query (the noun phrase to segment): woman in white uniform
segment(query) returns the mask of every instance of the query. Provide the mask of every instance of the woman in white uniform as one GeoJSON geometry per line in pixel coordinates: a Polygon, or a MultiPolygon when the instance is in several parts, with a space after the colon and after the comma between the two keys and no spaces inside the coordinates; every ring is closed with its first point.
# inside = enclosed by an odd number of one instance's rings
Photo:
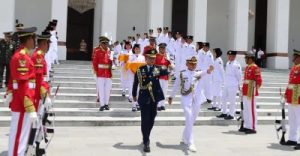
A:
{"type": "Polygon", "coordinates": [[[213,67],[214,65],[214,70],[212,74],[212,78],[213,84],[212,82],[212,87],[213,93],[212,91],[213,97],[213,107],[212,107],[214,111],[220,111],[221,109],[221,104],[222,88],[224,81],[224,66],[223,61],[221,57],[222,56],[222,52],[220,48],[217,48],[213,50],[214,62],[213,67]]]}
{"type": "MultiPolygon", "coordinates": [[[[145,62],[145,58],[141,53],[140,45],[139,44],[135,44],[132,50],[132,54],[129,55],[129,58],[128,63],[138,62],[143,63],[145,62]]],[[[135,73],[134,73],[129,69],[128,71],[127,69],[127,74],[129,89],[128,88],[129,92],[129,98],[131,102],[132,100],[132,90],[134,77],[135,73]]],[[[138,110],[139,110],[139,106],[137,102],[132,102],[132,111],[134,112],[138,110]]]]}

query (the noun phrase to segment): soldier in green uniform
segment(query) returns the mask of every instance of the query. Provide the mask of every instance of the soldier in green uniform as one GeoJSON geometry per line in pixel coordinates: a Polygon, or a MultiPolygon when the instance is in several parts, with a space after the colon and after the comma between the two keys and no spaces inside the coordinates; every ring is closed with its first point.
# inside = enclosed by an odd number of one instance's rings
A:
{"type": "Polygon", "coordinates": [[[1,40],[0,43],[0,88],[4,87],[2,86],[3,82],[3,78],[4,70],[6,70],[5,79],[5,86],[7,86],[10,74],[10,72],[9,63],[13,54],[15,50],[15,46],[13,41],[12,40],[12,32],[6,32],[4,33],[5,39],[1,40]]]}

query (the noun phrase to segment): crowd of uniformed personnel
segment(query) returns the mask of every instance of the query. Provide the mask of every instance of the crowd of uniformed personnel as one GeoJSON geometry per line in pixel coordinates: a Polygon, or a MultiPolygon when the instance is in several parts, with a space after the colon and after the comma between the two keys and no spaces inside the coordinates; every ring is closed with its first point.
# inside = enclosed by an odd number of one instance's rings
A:
{"type": "MultiPolygon", "coordinates": [[[[223,53],[220,48],[210,49],[210,42],[193,42],[193,36],[176,33],[174,38],[168,27],[157,28],[156,36],[151,28],[148,33],[144,33],[143,37],[139,34],[134,37],[129,37],[121,43],[117,41],[110,47],[110,40],[104,36],[99,37],[99,45],[93,49],[92,60],[93,70],[96,76],[97,102],[99,102],[99,111],[105,111],[110,110],[109,98],[112,87],[112,69],[119,66],[122,91],[122,97],[128,95],[128,100],[131,104],[132,112],[141,111],[141,127],[145,152],[150,152],[150,134],[153,127],[157,111],[165,111],[167,102],[171,105],[178,90],[181,95],[181,104],[185,117],[185,127],[182,137],[182,143],[186,145],[190,151],[196,152],[193,135],[193,126],[201,109],[201,105],[207,102],[212,105],[208,109],[212,111],[221,111],[217,117],[226,120],[231,120],[235,118],[236,108],[236,97],[237,93],[241,94],[243,103],[244,125],[239,131],[248,134],[255,134],[257,125],[256,99],[262,80],[260,68],[255,63],[255,55],[251,53],[246,53],[245,58],[246,67],[242,79],[242,68],[236,59],[237,51],[229,50],[227,54],[228,61],[225,66],[221,57],[223,53]],[[168,86],[171,80],[175,80],[171,93],[168,95],[168,86]]],[[[23,28],[19,25],[15,33],[9,32],[4,33],[5,39],[0,41],[0,62],[0,79],[2,83],[4,67],[6,71],[6,77],[5,84],[7,88],[6,99],[12,111],[12,118],[9,143],[9,155],[15,156],[24,154],[31,123],[36,122],[36,112],[42,99],[50,94],[48,81],[52,63],[58,61],[51,56],[48,62],[45,57],[47,52],[57,50],[57,41],[55,28],[57,21],[53,20],[41,35],[35,35],[36,28],[23,28]],[[56,42],[56,48],[51,48],[51,42],[56,42]],[[29,53],[34,49],[34,54],[29,53]],[[35,42],[37,38],[37,49],[35,42]]],[[[297,141],[297,131],[300,124],[298,120],[300,112],[299,99],[300,93],[298,89],[300,82],[298,82],[300,70],[299,66],[300,60],[300,51],[295,51],[293,60],[295,64],[291,71],[289,83],[286,92],[286,100],[289,105],[290,137],[286,144],[298,146],[297,141]]]]}
{"type": "Polygon", "coordinates": [[[5,39],[0,41],[0,59],[1,63],[0,68],[0,87],[3,88],[3,71],[6,71],[4,84],[6,88],[6,93],[4,98],[4,102],[11,110],[11,124],[10,128],[8,156],[21,156],[25,155],[28,145],[28,140],[32,125],[36,125],[38,121],[38,112],[41,106],[48,110],[52,108],[50,97],[49,68],[45,58],[48,52],[51,48],[51,38],[55,32],[55,28],[58,20],[49,21],[47,28],[40,34],[36,35],[37,27],[24,28],[24,25],[20,23],[16,24],[16,32],[4,32],[5,39]]]}
{"type": "MultiPolygon", "coordinates": [[[[185,35],[177,31],[174,38],[168,27],[158,28],[156,36],[151,28],[148,33],[144,33],[142,38],[140,34],[136,34],[136,38],[132,36],[122,42],[115,41],[112,48],[113,53],[109,52],[108,47],[109,39],[105,37],[101,37],[99,47],[95,48],[93,56],[96,56],[97,51],[102,52],[106,51],[105,57],[93,57],[93,65],[94,69],[97,73],[97,93],[100,98],[100,111],[109,110],[109,94],[107,94],[111,89],[111,70],[118,66],[120,67],[120,76],[122,91],[122,96],[128,95],[128,101],[132,103],[132,112],[141,110],[142,128],[144,147],[144,152],[150,152],[149,142],[149,135],[155,121],[156,111],[166,111],[165,105],[166,99],[170,105],[177,92],[180,91],[181,97],[181,103],[185,117],[185,127],[182,138],[182,143],[186,144],[191,151],[196,151],[196,147],[194,143],[192,127],[196,120],[202,104],[206,102],[213,105],[208,110],[221,112],[217,117],[226,120],[233,120],[236,115],[236,109],[237,103],[236,98],[237,92],[241,97],[243,104],[243,123],[242,127],[239,131],[246,134],[255,134],[257,125],[256,99],[258,95],[258,91],[262,84],[261,70],[255,63],[255,54],[248,52],[245,55],[245,62],[247,65],[243,77],[241,65],[236,59],[237,51],[229,50],[227,53],[228,60],[225,66],[221,57],[223,52],[220,48],[210,49],[210,43],[206,42],[196,42],[194,45],[193,36],[185,35]],[[168,94],[168,86],[171,80],[175,80],[174,85],[170,94],[168,94]],[[160,95],[156,91],[163,93],[163,98],[156,98],[155,95],[160,95]],[[158,74],[154,74],[148,73],[156,71],[151,68],[153,66],[156,70],[158,74]],[[161,74],[166,70],[169,74],[161,74]],[[105,61],[100,58],[105,58],[110,61],[105,61]],[[105,88],[106,92],[99,88],[105,88]],[[105,74],[100,76],[99,72],[105,74]]],[[[287,141],[286,145],[297,145],[296,137],[298,128],[296,128],[300,123],[296,119],[296,114],[295,112],[291,124],[293,125],[290,132],[294,136],[287,141]]],[[[299,94],[296,90],[298,82],[293,82],[289,81],[295,85],[289,84],[286,95],[287,100],[292,94],[294,99],[299,99],[299,94]]],[[[297,70],[292,76],[296,79],[300,77],[297,70]]],[[[294,53],[295,60],[299,59],[299,52],[294,53]]],[[[291,109],[299,109],[298,105],[292,105],[291,109]]],[[[296,65],[291,72],[297,69],[298,65],[296,65]]],[[[293,102],[299,104],[299,101],[295,100],[293,102]]]]}

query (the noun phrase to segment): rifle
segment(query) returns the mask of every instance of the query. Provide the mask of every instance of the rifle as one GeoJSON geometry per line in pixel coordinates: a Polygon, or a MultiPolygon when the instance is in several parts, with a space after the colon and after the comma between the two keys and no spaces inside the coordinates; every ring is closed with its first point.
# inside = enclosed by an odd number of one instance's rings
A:
{"type": "MultiPolygon", "coordinates": [[[[54,135],[53,134],[49,140],[47,137],[48,133],[54,134],[54,118],[51,122],[48,118],[50,116],[55,116],[55,113],[50,112],[50,110],[47,110],[44,105],[47,97],[46,95],[44,98],[43,96],[43,102],[39,104],[38,117],[38,122],[37,124],[33,124],[29,137],[28,146],[26,151],[26,155],[29,156],[44,156],[42,155],[46,154],[46,150],[52,139],[54,135]],[[40,143],[41,145],[42,140],[44,140],[46,144],[45,148],[40,148],[40,143]],[[52,125],[52,128],[47,128],[46,126],[47,122],[50,125],[52,125]]],[[[59,86],[58,86],[55,93],[54,98],[56,97],[59,89],[59,86]]],[[[52,104],[54,101],[55,100],[52,100],[52,104]]]]}
{"type": "Polygon", "coordinates": [[[240,114],[240,115],[237,119],[237,121],[240,121],[240,126],[239,130],[240,132],[244,131],[244,118],[243,111],[244,109],[243,104],[243,100],[242,91],[240,91],[239,94],[240,99],[240,103],[241,111],[237,111],[236,114],[240,114]]]}
{"type": "Polygon", "coordinates": [[[279,138],[279,131],[282,131],[282,135],[279,143],[282,145],[283,145],[287,142],[285,141],[286,127],[286,121],[285,117],[286,119],[285,110],[285,98],[281,91],[281,87],[280,90],[280,94],[281,98],[280,101],[281,111],[282,119],[280,120],[275,120],[275,127],[278,140],[279,138]],[[278,128],[277,129],[276,124],[280,124],[281,126],[278,128]]]}

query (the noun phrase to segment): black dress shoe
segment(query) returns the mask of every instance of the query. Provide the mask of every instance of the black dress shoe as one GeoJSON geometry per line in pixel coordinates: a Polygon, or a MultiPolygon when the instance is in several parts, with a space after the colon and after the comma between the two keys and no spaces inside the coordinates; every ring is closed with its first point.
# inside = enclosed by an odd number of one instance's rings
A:
{"type": "Polygon", "coordinates": [[[122,92],[122,96],[125,97],[126,93],[124,92],[122,92]]]}
{"type": "Polygon", "coordinates": [[[245,134],[256,134],[257,133],[256,130],[249,129],[245,131],[245,134]]]}
{"type": "Polygon", "coordinates": [[[212,101],[213,100],[207,99],[207,103],[209,103],[209,105],[212,101]]]}
{"type": "Polygon", "coordinates": [[[144,144],[144,149],[143,149],[145,153],[149,153],[150,152],[150,148],[149,144],[144,144]]]}
{"type": "Polygon", "coordinates": [[[103,107],[100,107],[99,111],[104,111],[105,107],[106,106],[101,106],[103,107]]]}
{"type": "Polygon", "coordinates": [[[237,131],[241,132],[245,132],[249,130],[250,129],[245,128],[241,128],[237,131]]]}
{"type": "Polygon", "coordinates": [[[137,110],[137,108],[136,107],[132,107],[132,112],[136,112],[137,110]]]}
{"type": "Polygon", "coordinates": [[[223,118],[227,117],[227,114],[222,114],[215,117],[219,118],[223,118]]]}
{"type": "Polygon", "coordinates": [[[99,102],[99,100],[98,98],[96,102],[99,102]]]}
{"type": "Polygon", "coordinates": [[[160,107],[162,111],[165,111],[166,110],[164,106],[162,106],[160,107]]]}
{"type": "Polygon", "coordinates": [[[161,111],[161,107],[157,107],[157,111],[161,111]]]}
{"type": "Polygon", "coordinates": [[[128,97],[128,102],[132,103],[131,102],[133,101],[129,98],[128,97]]]}
{"type": "Polygon", "coordinates": [[[297,145],[297,142],[289,140],[287,142],[280,144],[282,145],[289,146],[293,146],[297,145]]]}
{"type": "Polygon", "coordinates": [[[300,144],[297,144],[294,148],[294,150],[300,150],[300,144]]]}
{"type": "Polygon", "coordinates": [[[230,115],[227,116],[223,118],[226,120],[230,120],[234,119],[234,117],[230,115]]]}
{"type": "Polygon", "coordinates": [[[209,110],[213,110],[213,111],[217,108],[215,107],[206,108],[209,110]]]}
{"type": "Polygon", "coordinates": [[[109,106],[107,105],[105,105],[104,108],[106,110],[110,110],[109,106]]]}
{"type": "Polygon", "coordinates": [[[217,108],[213,111],[221,111],[221,109],[219,108],[217,108]]]}

